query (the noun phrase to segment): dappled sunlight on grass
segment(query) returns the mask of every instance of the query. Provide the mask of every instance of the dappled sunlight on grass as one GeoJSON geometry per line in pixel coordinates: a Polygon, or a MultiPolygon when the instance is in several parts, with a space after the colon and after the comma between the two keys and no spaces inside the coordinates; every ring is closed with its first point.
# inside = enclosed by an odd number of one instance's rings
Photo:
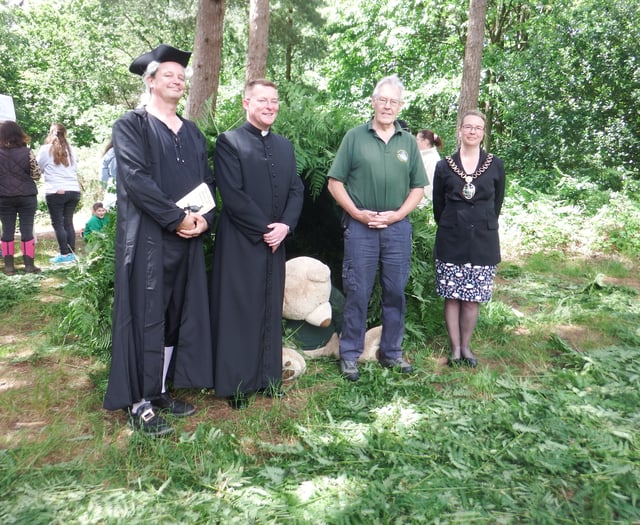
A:
{"type": "Polygon", "coordinates": [[[366,481],[361,479],[355,479],[345,474],[335,476],[317,476],[312,479],[302,481],[295,490],[294,493],[299,505],[305,507],[300,516],[310,520],[317,519],[328,514],[333,514],[348,507],[355,496],[362,492],[366,481]]]}
{"type": "Polygon", "coordinates": [[[371,425],[373,430],[380,431],[386,431],[402,435],[409,435],[417,431],[418,424],[425,416],[419,412],[410,404],[404,399],[396,399],[390,404],[377,408],[371,410],[375,417],[371,425]]]}
{"type": "MultiPolygon", "coordinates": [[[[97,352],[87,336],[76,335],[71,324],[59,324],[62,279],[75,280],[74,291],[88,289],[82,272],[51,271],[41,282],[52,302],[19,302],[7,315],[0,341],[7,344],[0,354],[0,406],[2,493],[9,506],[0,507],[1,523],[162,523],[287,524],[558,523],[640,523],[640,459],[637,440],[639,393],[640,304],[636,261],[599,257],[568,257],[562,252],[541,252],[534,256],[506,261],[499,268],[493,302],[483,305],[471,348],[478,359],[478,368],[447,367],[448,343],[440,303],[436,319],[412,324],[407,332],[405,354],[417,369],[410,375],[383,368],[376,362],[363,363],[357,384],[342,379],[335,359],[308,360],[306,374],[286,386],[287,397],[277,400],[254,395],[247,410],[235,411],[209,390],[175,392],[198,407],[193,418],[169,418],[177,433],[166,439],[152,439],[128,430],[126,414],[100,409],[107,369],[103,357],[110,347],[105,339],[97,352]],[[21,339],[11,326],[34,329],[21,339]]],[[[426,295],[424,315],[434,306],[426,295]]],[[[410,293],[426,294],[427,283],[410,293]]],[[[104,293],[102,281],[94,287],[104,293]]]]}

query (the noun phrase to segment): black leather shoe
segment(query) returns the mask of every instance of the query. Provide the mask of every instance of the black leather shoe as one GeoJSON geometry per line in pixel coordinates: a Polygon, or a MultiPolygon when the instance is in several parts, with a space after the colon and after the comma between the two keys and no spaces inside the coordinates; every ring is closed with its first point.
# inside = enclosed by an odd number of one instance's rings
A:
{"type": "Polygon", "coordinates": [[[448,366],[453,368],[456,367],[460,367],[463,363],[463,362],[462,358],[456,358],[458,359],[452,358],[448,358],[447,360],[447,364],[448,366]]]}
{"type": "Polygon", "coordinates": [[[187,402],[172,398],[169,393],[163,393],[157,398],[151,399],[150,401],[154,408],[160,411],[168,413],[180,417],[191,416],[196,410],[194,406],[187,402]]]}
{"type": "Polygon", "coordinates": [[[132,429],[152,437],[160,437],[174,432],[173,428],[155,411],[150,403],[145,403],[134,413],[129,411],[129,425],[132,429]]]}
{"type": "Polygon", "coordinates": [[[477,366],[477,359],[474,357],[465,357],[461,358],[462,363],[471,368],[476,368],[477,366]]]}
{"type": "Polygon", "coordinates": [[[239,410],[247,408],[249,403],[247,395],[243,393],[240,393],[233,396],[228,396],[227,401],[230,407],[235,410],[239,410]]]}

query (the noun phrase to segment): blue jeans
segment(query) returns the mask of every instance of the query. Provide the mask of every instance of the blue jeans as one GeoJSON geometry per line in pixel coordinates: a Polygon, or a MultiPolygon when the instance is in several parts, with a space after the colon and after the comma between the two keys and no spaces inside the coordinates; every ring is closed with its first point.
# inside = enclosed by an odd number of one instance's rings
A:
{"type": "Polygon", "coordinates": [[[342,275],[345,298],[342,333],[340,340],[340,358],[355,361],[363,351],[369,301],[378,269],[380,270],[380,281],[382,292],[382,333],[380,347],[380,358],[396,359],[402,356],[402,342],[404,334],[404,323],[406,306],[405,291],[410,269],[412,226],[407,218],[384,229],[373,229],[348,217],[344,237],[344,254],[342,275]]]}
{"type": "Polygon", "coordinates": [[[73,223],[73,216],[76,208],[80,200],[81,192],[73,191],[67,191],[60,194],[46,194],[46,202],[48,207],[51,220],[59,247],[60,254],[65,255],[75,250],[75,231],[73,223]]]}

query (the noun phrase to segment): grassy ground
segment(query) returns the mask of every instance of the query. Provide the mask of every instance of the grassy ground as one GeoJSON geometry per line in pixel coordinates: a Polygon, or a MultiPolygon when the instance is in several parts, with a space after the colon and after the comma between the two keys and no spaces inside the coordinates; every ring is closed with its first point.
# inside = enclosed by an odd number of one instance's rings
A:
{"type": "Polygon", "coordinates": [[[108,413],[101,408],[105,364],[81,352],[60,332],[59,313],[66,270],[47,263],[57,248],[45,235],[38,244],[38,262],[44,270],[40,276],[0,277],[0,283],[9,305],[0,312],[0,523],[56,523],[393,524],[416,523],[559,524],[640,523],[640,458],[637,431],[640,425],[639,300],[638,262],[613,257],[567,256],[559,252],[508,258],[500,267],[493,303],[483,308],[474,343],[480,366],[475,370],[447,368],[442,338],[425,341],[408,352],[418,371],[407,378],[372,363],[365,366],[358,384],[343,382],[333,360],[309,360],[306,374],[289,387],[284,400],[256,398],[246,411],[234,411],[208,391],[179,392],[199,408],[194,417],[173,422],[178,432],[170,439],[153,440],[129,432],[124,413],[108,413]]]}

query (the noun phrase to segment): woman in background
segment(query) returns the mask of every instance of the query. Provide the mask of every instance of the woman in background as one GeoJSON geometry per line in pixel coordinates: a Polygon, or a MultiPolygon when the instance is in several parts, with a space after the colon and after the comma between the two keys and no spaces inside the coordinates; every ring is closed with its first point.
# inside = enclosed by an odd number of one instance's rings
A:
{"type": "Polygon", "coordinates": [[[4,261],[4,274],[9,275],[15,275],[14,260],[14,244],[16,224],[16,219],[19,218],[21,246],[26,273],[39,273],[41,269],[34,265],[35,245],[33,233],[34,219],[37,206],[37,187],[35,181],[40,179],[41,173],[33,153],[28,146],[30,139],[24,132],[18,124],[12,121],[7,121],[0,124],[0,219],[2,223],[2,231],[1,244],[4,261]]]}
{"type": "Polygon", "coordinates": [[[443,146],[442,138],[431,130],[425,129],[417,133],[416,138],[427,176],[428,183],[424,188],[424,197],[418,206],[421,208],[428,204],[432,200],[433,180],[436,164],[441,158],[439,152],[443,146]]]}
{"type": "Polygon", "coordinates": [[[477,360],[470,348],[470,341],[478,319],[479,303],[490,301],[497,264],[501,261],[498,228],[498,220],[503,202],[505,189],[505,174],[502,160],[481,148],[485,127],[485,116],[476,109],[464,113],[458,132],[459,150],[438,162],[435,170],[433,192],[433,211],[437,228],[434,253],[436,270],[436,292],[445,299],[444,315],[452,353],[448,361],[449,366],[465,365],[471,367],[477,367],[477,360]]]}
{"type": "Polygon", "coordinates": [[[105,209],[111,209],[116,203],[117,198],[116,191],[117,163],[113,146],[113,141],[109,140],[104,152],[101,162],[101,183],[104,190],[103,203],[105,209]]]}
{"type": "Polygon", "coordinates": [[[81,190],[77,174],[77,158],[68,141],[66,128],[60,124],[53,124],[44,145],[39,150],[37,160],[44,177],[44,186],[47,205],[59,248],[59,253],[49,261],[56,263],[71,262],[75,260],[75,231],[73,221],[74,212],[80,200],[81,190]]]}

